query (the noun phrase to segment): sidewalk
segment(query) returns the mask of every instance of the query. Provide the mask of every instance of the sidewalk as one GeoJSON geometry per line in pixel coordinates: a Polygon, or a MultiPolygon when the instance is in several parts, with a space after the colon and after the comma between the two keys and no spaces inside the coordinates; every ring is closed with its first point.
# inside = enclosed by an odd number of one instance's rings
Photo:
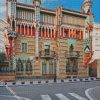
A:
{"type": "Polygon", "coordinates": [[[100,79],[96,78],[78,78],[80,79],[76,78],[71,78],[71,79],[57,80],[55,81],[54,79],[50,80],[43,80],[39,79],[33,80],[35,79],[31,80],[16,80],[12,82],[2,82],[4,83],[0,85],[3,86],[3,84],[10,86],[17,85],[25,85],[38,84],[47,84],[56,83],[60,83],[65,82],[63,83],[74,82],[85,82],[96,81],[100,81],[100,79]]]}
{"type": "Polygon", "coordinates": [[[100,86],[98,86],[96,87],[87,89],[85,92],[86,96],[91,100],[100,100],[100,86]]]}

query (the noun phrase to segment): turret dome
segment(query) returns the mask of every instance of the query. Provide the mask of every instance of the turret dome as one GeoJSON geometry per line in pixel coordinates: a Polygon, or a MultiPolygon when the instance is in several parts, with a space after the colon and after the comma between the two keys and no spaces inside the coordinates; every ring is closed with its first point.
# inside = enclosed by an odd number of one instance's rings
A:
{"type": "Polygon", "coordinates": [[[91,2],[91,0],[85,0],[84,3],[87,2],[91,2]]]}

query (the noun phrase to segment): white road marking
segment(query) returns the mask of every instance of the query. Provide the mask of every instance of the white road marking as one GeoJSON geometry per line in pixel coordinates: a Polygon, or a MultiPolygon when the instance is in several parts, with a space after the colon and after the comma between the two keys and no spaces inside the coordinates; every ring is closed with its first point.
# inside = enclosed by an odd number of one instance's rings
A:
{"type": "Polygon", "coordinates": [[[20,100],[31,100],[31,99],[23,97],[19,97],[22,99],[20,100]]]}
{"type": "Polygon", "coordinates": [[[6,85],[6,89],[9,91],[11,91],[9,92],[15,96],[16,94],[11,88],[6,85]]]}
{"type": "Polygon", "coordinates": [[[67,93],[79,100],[88,100],[86,98],[82,97],[79,95],[75,93],[67,93]]]}
{"type": "Polygon", "coordinates": [[[93,88],[90,88],[86,90],[85,93],[87,97],[91,100],[95,100],[90,96],[89,91],[92,91],[93,88]]]}
{"type": "Polygon", "coordinates": [[[71,100],[62,94],[54,94],[61,100],[71,100]]]}
{"type": "Polygon", "coordinates": [[[0,81],[0,86],[4,86],[5,85],[3,80],[0,81]]]}
{"type": "Polygon", "coordinates": [[[91,91],[93,91],[97,88],[100,88],[100,86],[97,86],[92,88],[86,89],[85,93],[89,100],[99,100],[94,96],[93,98],[91,95],[91,91]]]}
{"type": "Polygon", "coordinates": [[[21,99],[28,100],[32,100],[24,97],[17,96],[15,92],[9,87],[6,85],[6,89],[9,91],[11,91],[9,92],[15,96],[12,96],[18,99],[19,100],[23,100],[21,99]]]}
{"type": "Polygon", "coordinates": [[[52,100],[49,95],[41,95],[42,100],[52,100]]]}
{"type": "Polygon", "coordinates": [[[0,95],[0,97],[14,97],[16,96],[4,95],[0,95]]]}

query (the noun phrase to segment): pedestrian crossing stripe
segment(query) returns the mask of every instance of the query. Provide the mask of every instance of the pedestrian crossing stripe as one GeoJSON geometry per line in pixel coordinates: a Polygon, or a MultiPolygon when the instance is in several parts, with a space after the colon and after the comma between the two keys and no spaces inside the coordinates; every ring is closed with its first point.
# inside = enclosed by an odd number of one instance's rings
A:
{"type": "Polygon", "coordinates": [[[41,95],[42,100],[52,100],[49,95],[41,95]]]}
{"type": "Polygon", "coordinates": [[[86,98],[82,97],[79,95],[75,93],[67,93],[69,94],[75,98],[79,100],[88,100],[86,98]]]}
{"type": "MultiPolygon", "coordinates": [[[[86,98],[82,97],[79,95],[75,93],[68,93],[69,95],[77,99],[78,100],[88,100],[86,98]]],[[[61,100],[72,100],[62,94],[58,93],[60,94],[55,94],[58,99],[61,100]]],[[[41,95],[42,100],[52,100],[54,99],[50,99],[52,98],[48,95],[41,95]]]]}
{"type": "Polygon", "coordinates": [[[54,94],[61,100],[71,100],[62,94],[54,94]]]}

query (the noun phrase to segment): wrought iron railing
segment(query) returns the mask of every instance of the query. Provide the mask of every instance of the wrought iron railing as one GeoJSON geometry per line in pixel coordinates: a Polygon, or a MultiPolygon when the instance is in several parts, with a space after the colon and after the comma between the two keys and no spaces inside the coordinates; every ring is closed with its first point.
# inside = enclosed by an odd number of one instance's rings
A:
{"type": "Polygon", "coordinates": [[[46,52],[45,49],[44,51],[40,51],[40,58],[54,58],[55,56],[55,52],[53,51],[46,52]]]}
{"type": "Polygon", "coordinates": [[[79,58],[79,51],[73,51],[71,52],[66,52],[66,57],[67,59],[70,58],[68,59],[73,58],[79,58]]]}

